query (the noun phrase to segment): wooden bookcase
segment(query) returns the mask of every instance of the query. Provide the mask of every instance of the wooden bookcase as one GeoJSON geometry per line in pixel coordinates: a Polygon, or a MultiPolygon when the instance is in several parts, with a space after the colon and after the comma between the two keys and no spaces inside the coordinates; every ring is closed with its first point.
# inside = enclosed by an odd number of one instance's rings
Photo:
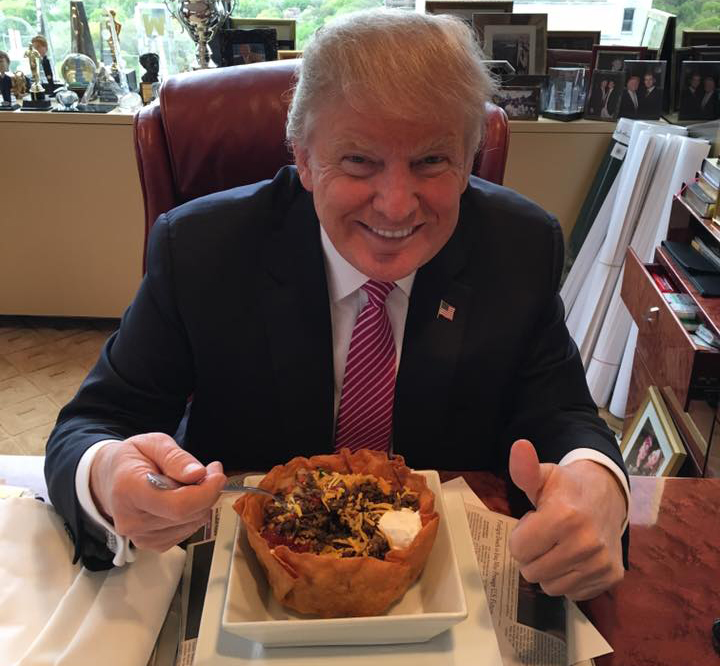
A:
{"type": "MultiPolygon", "coordinates": [[[[668,278],[678,292],[689,294],[700,309],[700,318],[711,330],[720,336],[720,298],[704,298],[663,247],[658,247],[652,264],[643,264],[633,250],[629,248],[626,258],[621,296],[638,328],[638,336],[626,409],[625,428],[628,428],[650,385],[656,386],[663,392],[672,391],[680,404],[692,421],[699,436],[688,440],[688,458],[680,474],[720,478],[720,352],[697,346],[664,299],[651,274],[658,273],[668,278]]],[[[699,217],[680,198],[674,197],[667,239],[688,243],[697,235],[714,248],[720,247],[720,232],[710,221],[699,217]]]]}

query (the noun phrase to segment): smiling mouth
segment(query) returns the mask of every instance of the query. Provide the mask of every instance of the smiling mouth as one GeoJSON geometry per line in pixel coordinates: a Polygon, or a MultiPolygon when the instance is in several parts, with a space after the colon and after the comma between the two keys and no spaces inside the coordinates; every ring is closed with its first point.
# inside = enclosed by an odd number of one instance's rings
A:
{"type": "Polygon", "coordinates": [[[376,235],[386,239],[403,239],[408,237],[415,233],[422,225],[417,225],[402,229],[395,229],[393,230],[377,228],[361,223],[364,228],[376,235]]]}

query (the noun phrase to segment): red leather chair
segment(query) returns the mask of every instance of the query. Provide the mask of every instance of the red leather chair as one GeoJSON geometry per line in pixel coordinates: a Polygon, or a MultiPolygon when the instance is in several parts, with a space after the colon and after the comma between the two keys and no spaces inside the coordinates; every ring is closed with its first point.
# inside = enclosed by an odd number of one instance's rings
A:
{"type": "MultiPolygon", "coordinates": [[[[282,166],[293,163],[293,158],[285,143],[285,122],[293,74],[298,64],[297,59],[205,70],[169,78],[160,88],[159,103],[143,108],[134,118],[134,132],[137,160],[145,207],[145,237],[158,216],[178,205],[206,194],[273,177],[282,166]]],[[[488,103],[487,125],[483,147],[476,157],[473,174],[502,185],[507,155],[509,134],[506,114],[498,107],[488,103]]]]}

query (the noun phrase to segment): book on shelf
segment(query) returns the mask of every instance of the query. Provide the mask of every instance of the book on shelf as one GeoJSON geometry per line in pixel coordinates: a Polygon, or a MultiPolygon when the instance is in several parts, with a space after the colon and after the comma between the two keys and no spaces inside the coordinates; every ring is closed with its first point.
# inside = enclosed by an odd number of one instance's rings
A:
{"type": "Polygon", "coordinates": [[[701,172],[698,172],[696,175],[698,184],[703,191],[716,202],[718,201],[719,189],[707,180],[707,176],[701,172]]]}
{"type": "Polygon", "coordinates": [[[701,172],[707,181],[716,188],[720,188],[720,158],[716,157],[706,157],[703,161],[701,169],[701,172]]]}
{"type": "Polygon", "coordinates": [[[703,218],[712,218],[715,211],[716,201],[707,194],[697,182],[692,182],[682,191],[681,196],[683,199],[691,208],[695,212],[703,218]]]}
{"type": "Polygon", "coordinates": [[[720,256],[710,247],[703,242],[699,237],[695,237],[691,242],[691,246],[704,257],[720,270],[720,256]]]}

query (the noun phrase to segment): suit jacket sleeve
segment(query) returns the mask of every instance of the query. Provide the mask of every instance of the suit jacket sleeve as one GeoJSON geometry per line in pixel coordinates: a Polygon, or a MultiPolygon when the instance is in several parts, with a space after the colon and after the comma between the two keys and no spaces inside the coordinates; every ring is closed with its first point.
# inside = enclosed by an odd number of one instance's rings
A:
{"type": "Polygon", "coordinates": [[[120,330],[109,338],[95,366],[72,401],[61,411],[47,444],[45,472],[50,498],[55,508],[66,522],[66,529],[75,544],[75,562],[79,557],[90,570],[111,567],[112,554],[105,545],[103,536],[95,526],[86,523],[75,492],[75,472],[81,456],[92,444],[105,439],[124,439],[143,432],[164,432],[172,436],[176,431],[193,386],[193,367],[189,345],[173,295],[169,238],[171,230],[165,216],[161,216],[152,229],[148,250],[148,269],[135,300],[124,315],[120,330]]]}
{"type": "Polygon", "coordinates": [[[624,469],[624,464],[615,437],[597,413],[597,409],[589,392],[579,352],[566,327],[564,307],[558,291],[563,259],[563,244],[562,231],[555,220],[551,217],[551,256],[552,268],[546,300],[539,313],[515,382],[513,417],[504,441],[511,442],[520,438],[534,439],[541,459],[550,462],[557,462],[566,454],[576,448],[593,448],[606,455],[624,469]]]}

